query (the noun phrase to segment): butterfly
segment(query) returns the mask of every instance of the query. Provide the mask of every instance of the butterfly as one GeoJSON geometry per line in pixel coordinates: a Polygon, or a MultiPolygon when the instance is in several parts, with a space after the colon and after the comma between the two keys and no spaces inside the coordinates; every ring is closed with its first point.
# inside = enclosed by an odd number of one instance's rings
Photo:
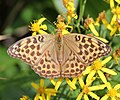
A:
{"type": "Polygon", "coordinates": [[[39,75],[46,78],[50,78],[67,77],[76,77],[80,75],[86,68],[89,65],[97,59],[103,56],[104,56],[108,55],[111,51],[111,47],[100,40],[91,36],[89,36],[81,34],[74,33],[62,35],[60,30],[59,32],[58,30],[57,34],[42,34],[34,36],[27,37],[18,41],[11,46],[9,47],[8,51],[7,51],[9,55],[15,58],[18,58],[29,64],[34,71],[39,75]]]}

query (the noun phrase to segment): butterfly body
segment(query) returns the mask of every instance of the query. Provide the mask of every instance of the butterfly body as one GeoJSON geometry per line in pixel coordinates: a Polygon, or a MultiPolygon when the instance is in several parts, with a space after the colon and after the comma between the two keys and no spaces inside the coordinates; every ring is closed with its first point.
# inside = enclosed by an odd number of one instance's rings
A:
{"type": "Polygon", "coordinates": [[[48,34],[42,34],[34,36],[31,36],[18,41],[10,47],[9,48],[7,53],[13,57],[18,58],[29,64],[36,73],[43,77],[51,78],[62,77],[76,77],[82,73],[86,68],[86,67],[98,58],[107,55],[111,52],[111,50],[110,46],[97,39],[96,38],[81,34],[74,33],[70,34],[63,35],[62,36],[61,31],[58,31],[56,35],[48,34]]]}
{"type": "Polygon", "coordinates": [[[57,53],[57,59],[59,63],[59,65],[62,61],[63,56],[62,58],[63,54],[63,44],[62,46],[63,42],[63,36],[61,32],[62,31],[58,31],[58,34],[55,35],[56,39],[56,41],[57,47],[56,45],[57,51],[56,49],[57,53]]]}

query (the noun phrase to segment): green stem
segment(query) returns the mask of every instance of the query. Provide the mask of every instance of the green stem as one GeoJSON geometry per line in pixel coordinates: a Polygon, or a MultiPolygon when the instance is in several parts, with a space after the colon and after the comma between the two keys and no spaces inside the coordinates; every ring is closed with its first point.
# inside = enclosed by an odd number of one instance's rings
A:
{"type": "Polygon", "coordinates": [[[82,20],[84,13],[86,2],[88,0],[80,0],[80,4],[79,17],[77,25],[78,31],[79,32],[80,32],[80,28],[79,27],[81,19],[82,20]]]}

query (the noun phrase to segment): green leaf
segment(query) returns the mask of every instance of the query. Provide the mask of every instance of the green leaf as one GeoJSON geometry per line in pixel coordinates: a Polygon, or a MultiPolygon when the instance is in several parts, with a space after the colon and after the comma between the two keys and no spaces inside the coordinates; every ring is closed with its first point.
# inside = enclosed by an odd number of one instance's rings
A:
{"type": "Polygon", "coordinates": [[[89,16],[94,18],[94,19],[98,17],[98,14],[104,10],[110,9],[109,8],[109,6],[105,1],[101,0],[93,0],[95,1],[91,0],[87,0],[86,6],[85,9],[85,16],[91,15],[89,16]]]}

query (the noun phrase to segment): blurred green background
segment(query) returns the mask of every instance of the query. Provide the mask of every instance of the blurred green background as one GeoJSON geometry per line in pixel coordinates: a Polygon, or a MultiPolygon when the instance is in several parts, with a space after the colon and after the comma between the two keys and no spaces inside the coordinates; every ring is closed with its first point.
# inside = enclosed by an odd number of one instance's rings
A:
{"type": "MultiPolygon", "coordinates": [[[[64,14],[65,12],[65,7],[64,9],[62,3],[59,3],[63,0],[0,0],[0,36],[2,36],[4,35],[6,39],[5,39],[2,37],[0,37],[0,100],[19,100],[19,98],[23,95],[27,95],[31,98],[33,99],[35,95],[35,90],[32,88],[31,83],[32,82],[39,82],[40,77],[36,74],[34,72],[28,65],[21,61],[20,60],[9,57],[7,53],[7,48],[15,42],[22,38],[26,37],[31,35],[32,34],[28,31],[28,27],[27,26],[34,20],[38,19],[42,16],[46,17],[50,22],[55,22],[58,15],[59,14],[64,14]]],[[[105,10],[109,10],[109,5],[105,2],[101,0],[88,0],[86,4],[85,9],[84,17],[85,19],[88,15],[94,18],[95,19],[101,11],[105,10]]],[[[76,3],[77,14],[79,12],[79,8],[80,8],[79,4],[79,0],[76,3]]],[[[50,29],[49,27],[48,32],[52,32],[51,27],[50,29]]],[[[45,84],[48,86],[51,84],[49,82],[45,84]]],[[[67,100],[66,97],[66,96],[61,97],[67,100]]],[[[48,79],[45,80],[48,81],[48,79]]],[[[56,100],[55,97],[54,100],[56,100]]]]}

